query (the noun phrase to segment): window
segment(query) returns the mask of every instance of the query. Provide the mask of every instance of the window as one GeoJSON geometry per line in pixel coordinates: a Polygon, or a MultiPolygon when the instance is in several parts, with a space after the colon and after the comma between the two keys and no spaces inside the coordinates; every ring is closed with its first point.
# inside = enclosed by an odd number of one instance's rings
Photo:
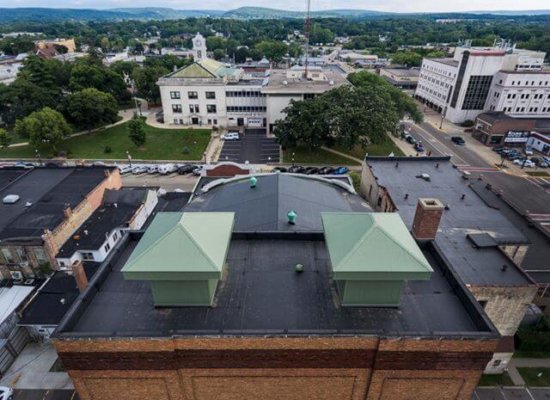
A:
{"type": "Polygon", "coordinates": [[[108,252],[110,249],[110,245],[108,242],[106,245],[105,243],[104,250],[106,252],[108,252]]]}
{"type": "Polygon", "coordinates": [[[487,97],[492,81],[492,76],[484,76],[480,75],[478,76],[471,76],[468,84],[462,107],[463,110],[483,110],[487,97]]]}
{"type": "Polygon", "coordinates": [[[27,262],[28,260],[27,255],[24,249],[22,248],[18,248],[17,247],[16,252],[21,262],[27,262]]]}
{"type": "Polygon", "coordinates": [[[180,99],[181,97],[181,93],[178,91],[171,91],[170,94],[170,98],[173,99],[180,99]]]}
{"type": "Polygon", "coordinates": [[[92,252],[81,252],[83,260],[88,261],[92,261],[94,260],[94,256],[92,252]]]}
{"type": "Polygon", "coordinates": [[[207,113],[216,113],[216,105],[214,105],[208,104],[207,107],[207,113]]]}
{"type": "Polygon", "coordinates": [[[113,240],[116,241],[117,241],[118,237],[118,235],[116,231],[113,235],[113,240]]]}
{"type": "Polygon", "coordinates": [[[189,105],[190,113],[199,113],[199,105],[197,104],[191,104],[189,105]]]}
{"type": "Polygon", "coordinates": [[[191,99],[198,99],[198,92],[194,91],[188,91],[188,98],[191,99]]]}
{"type": "Polygon", "coordinates": [[[216,93],[212,91],[209,91],[205,92],[206,99],[214,99],[216,98],[215,94],[216,93]]]}
{"type": "Polygon", "coordinates": [[[485,308],[487,304],[487,300],[480,300],[479,303],[481,306],[481,307],[485,309],[485,308]]]}
{"type": "Polygon", "coordinates": [[[7,263],[15,263],[16,261],[12,251],[8,248],[2,248],[2,253],[7,263]]]}
{"type": "Polygon", "coordinates": [[[172,107],[172,112],[175,113],[182,113],[182,105],[180,104],[173,104],[172,107]]]}
{"type": "Polygon", "coordinates": [[[42,247],[35,247],[34,250],[34,254],[36,258],[40,265],[41,264],[45,263],[48,261],[45,253],[42,247]]]}

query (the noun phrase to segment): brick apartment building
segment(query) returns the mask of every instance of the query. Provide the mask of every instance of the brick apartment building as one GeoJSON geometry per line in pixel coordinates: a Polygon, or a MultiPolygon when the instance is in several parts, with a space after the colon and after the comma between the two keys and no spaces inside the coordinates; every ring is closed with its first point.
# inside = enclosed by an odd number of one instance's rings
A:
{"type": "Polygon", "coordinates": [[[449,157],[418,157],[414,158],[396,157],[367,157],[362,168],[361,191],[377,211],[398,212],[412,232],[428,228],[434,236],[417,235],[418,240],[430,240],[440,250],[450,267],[482,306],[502,337],[499,349],[486,369],[486,373],[500,373],[505,369],[513,354],[513,337],[537,291],[536,283],[519,267],[527,250],[529,243],[522,233],[498,210],[499,206],[486,195],[487,189],[482,181],[471,180],[452,165],[449,157]],[[421,196],[437,199],[437,205],[418,204],[416,199],[421,196]]]}
{"type": "Polygon", "coordinates": [[[44,167],[25,171],[4,169],[0,170],[0,199],[13,198],[15,202],[3,201],[0,205],[0,276],[4,278],[22,279],[42,275],[52,268],[56,268],[55,256],[61,247],[79,226],[99,207],[106,189],[119,189],[121,185],[120,175],[117,168],[93,167],[63,168],[50,168],[44,167]]]}
{"type": "Polygon", "coordinates": [[[497,348],[500,335],[433,241],[416,242],[397,213],[374,213],[344,177],[327,178],[281,174],[256,174],[254,180],[244,176],[216,181],[204,176],[196,187],[200,188],[181,212],[159,212],[144,233],[131,233],[118,243],[61,322],[53,337],[56,348],[82,400],[187,399],[245,400],[252,399],[347,399],[390,400],[413,399],[469,400],[483,370],[497,348]]]}

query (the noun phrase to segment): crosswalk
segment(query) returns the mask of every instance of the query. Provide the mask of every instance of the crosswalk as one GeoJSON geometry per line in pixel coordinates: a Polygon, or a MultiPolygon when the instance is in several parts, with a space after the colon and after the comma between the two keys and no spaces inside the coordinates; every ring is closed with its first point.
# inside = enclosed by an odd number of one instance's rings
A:
{"type": "Polygon", "coordinates": [[[550,227],[550,214],[538,213],[527,213],[527,217],[533,221],[534,221],[542,225],[549,225],[550,227]]]}
{"type": "Polygon", "coordinates": [[[539,186],[548,192],[550,192],[550,178],[546,177],[529,177],[528,180],[533,183],[539,186]]]}

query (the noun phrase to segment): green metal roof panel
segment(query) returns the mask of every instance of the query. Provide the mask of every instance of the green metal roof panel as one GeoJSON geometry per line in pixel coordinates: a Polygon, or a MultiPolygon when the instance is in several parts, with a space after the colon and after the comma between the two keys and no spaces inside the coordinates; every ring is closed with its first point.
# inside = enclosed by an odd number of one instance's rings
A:
{"type": "Polygon", "coordinates": [[[326,242],[330,257],[334,274],[336,279],[423,279],[428,279],[433,270],[397,213],[322,213],[322,218],[326,242]]]}
{"type": "Polygon", "coordinates": [[[177,71],[173,73],[170,77],[177,78],[214,78],[218,76],[215,73],[204,67],[200,64],[196,62],[177,71]]]}
{"type": "Polygon", "coordinates": [[[165,212],[158,213],[122,270],[126,277],[137,279],[166,279],[167,273],[173,278],[186,276],[198,278],[204,273],[209,273],[214,277],[222,271],[229,245],[233,227],[234,213],[230,212],[201,212],[195,213],[165,212]]]}

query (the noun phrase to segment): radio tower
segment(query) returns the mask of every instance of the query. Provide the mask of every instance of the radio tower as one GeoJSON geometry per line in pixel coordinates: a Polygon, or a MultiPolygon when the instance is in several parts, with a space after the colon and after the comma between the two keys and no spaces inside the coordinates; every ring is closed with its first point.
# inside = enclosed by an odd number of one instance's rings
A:
{"type": "Polygon", "coordinates": [[[306,0],[307,4],[306,16],[305,21],[305,36],[306,40],[305,55],[305,70],[304,68],[305,79],[307,79],[308,73],[308,57],[309,47],[310,25],[310,4],[311,0],[306,0]]]}

